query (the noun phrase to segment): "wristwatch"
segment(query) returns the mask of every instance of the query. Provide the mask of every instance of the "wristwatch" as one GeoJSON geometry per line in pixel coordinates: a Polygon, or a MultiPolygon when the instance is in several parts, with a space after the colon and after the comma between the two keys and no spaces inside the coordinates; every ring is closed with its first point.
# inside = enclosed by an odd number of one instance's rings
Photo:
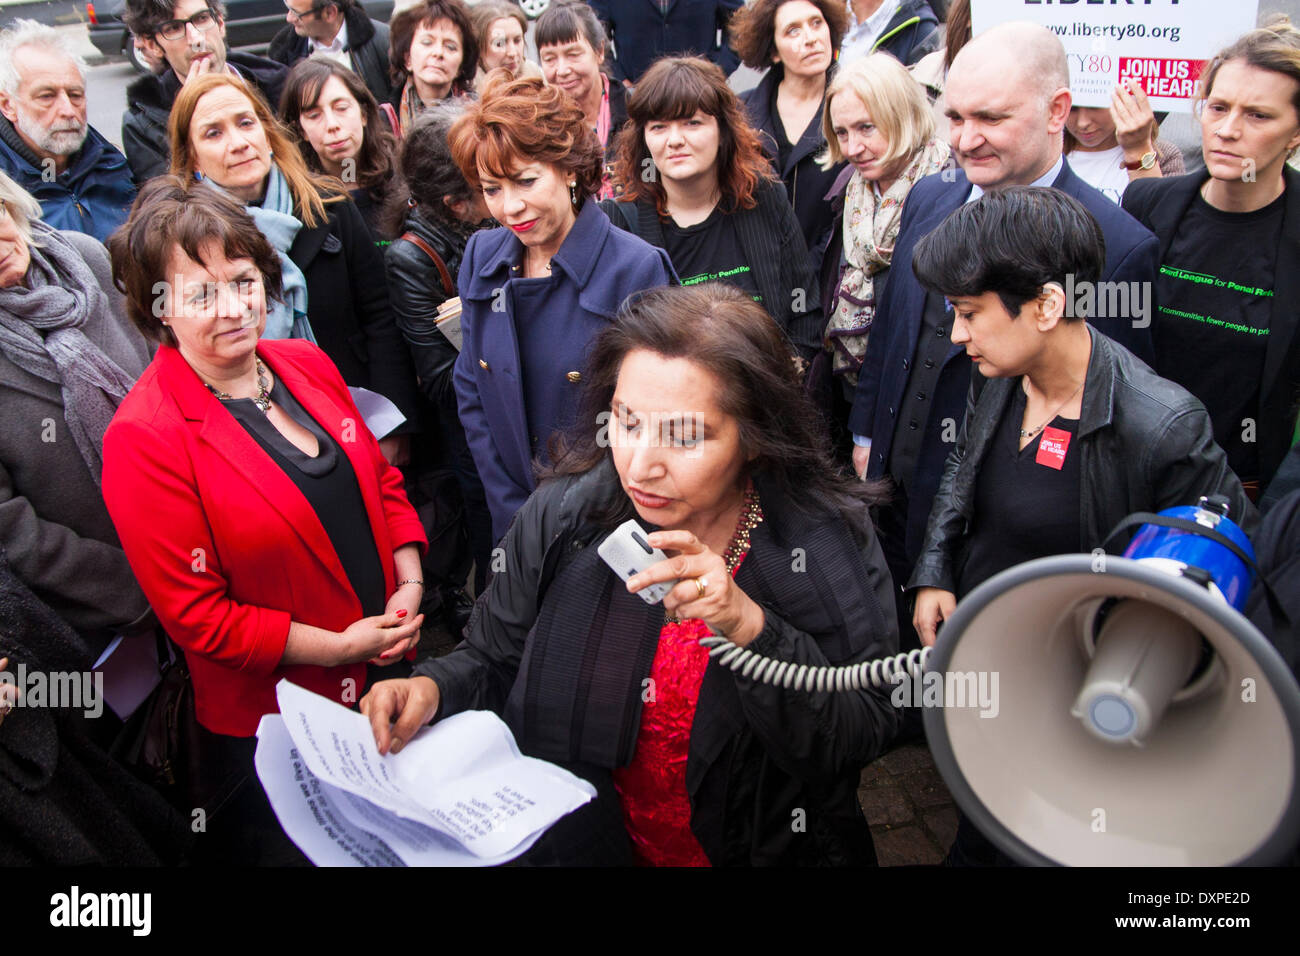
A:
{"type": "Polygon", "coordinates": [[[1131,162],[1121,161],[1121,167],[1126,170],[1149,170],[1155,166],[1157,158],[1157,153],[1154,149],[1144,154],[1143,154],[1140,160],[1131,162]]]}

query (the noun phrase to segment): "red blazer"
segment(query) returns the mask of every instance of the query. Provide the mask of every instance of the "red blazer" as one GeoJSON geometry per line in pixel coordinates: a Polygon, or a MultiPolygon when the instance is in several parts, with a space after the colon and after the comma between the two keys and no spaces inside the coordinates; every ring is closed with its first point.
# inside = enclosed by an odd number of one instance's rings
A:
{"type": "MultiPolygon", "coordinates": [[[[163,345],[115,414],[104,438],[103,495],[132,569],[166,632],[184,649],[192,675],[198,721],[213,732],[236,736],[254,735],[261,715],[278,711],[273,687],[283,678],[342,703],[355,704],[365,683],[365,663],[333,667],[280,665],[291,620],[339,632],[363,616],[361,607],[327,534],[303,494],[204,385],[176,349],[163,345]]],[[[318,347],[302,341],[260,341],[256,349],[265,363],[348,455],[356,475],[384,572],[387,594],[394,592],[393,550],[410,543],[427,546],[422,526],[404,494],[401,473],[387,463],[356,408],[338,370],[318,347]]]]}

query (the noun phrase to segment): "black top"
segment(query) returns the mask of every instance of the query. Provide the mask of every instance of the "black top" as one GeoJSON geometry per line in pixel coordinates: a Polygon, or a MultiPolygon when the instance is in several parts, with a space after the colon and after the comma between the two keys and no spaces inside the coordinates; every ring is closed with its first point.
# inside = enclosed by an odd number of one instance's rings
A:
{"type": "MultiPolygon", "coordinates": [[[[777,168],[783,170],[788,166],[791,153],[795,145],[790,141],[783,122],[780,117],[778,105],[778,99],[779,83],[772,88],[769,105],[771,115],[775,121],[772,125],[772,133],[777,150],[777,168]]],[[[817,118],[820,123],[820,110],[817,118]]]]}
{"type": "Polygon", "coordinates": [[[1276,266],[1286,202],[1284,194],[1264,208],[1246,213],[1229,213],[1212,207],[1198,193],[1179,225],[1160,268],[1156,293],[1158,308],[1152,332],[1156,353],[1156,372],[1186,388],[1206,405],[1212,420],[1215,440],[1227,453],[1229,464],[1243,481],[1260,478],[1260,464],[1255,431],[1259,426],[1259,401],[1273,302],[1276,266]]]}
{"type": "Polygon", "coordinates": [[[331,437],[298,402],[289,390],[277,381],[271,389],[270,398],[288,416],[315,436],[320,446],[315,458],[306,455],[281,434],[251,399],[224,399],[222,403],[302,493],[317,515],[361,604],[363,617],[382,614],[386,605],[383,569],[355,474],[350,461],[331,437]]]}
{"type": "Polygon", "coordinates": [[[1022,385],[1015,388],[1008,408],[1001,420],[976,479],[974,511],[968,556],[957,577],[959,599],[999,572],[1036,558],[1078,552],[1081,546],[1079,453],[1075,441],[1079,420],[1057,417],[1021,451],[1019,447],[1019,433],[1027,401],[1022,385]],[[1053,443],[1057,449],[1064,447],[1064,460],[1051,454],[1053,443]]]}
{"type": "Polygon", "coordinates": [[[734,285],[750,295],[757,302],[762,303],[763,299],[754,275],[745,257],[732,217],[724,214],[719,203],[704,221],[690,226],[678,226],[671,218],[663,223],[664,246],[683,287],[711,280],[721,280],[734,285]]]}

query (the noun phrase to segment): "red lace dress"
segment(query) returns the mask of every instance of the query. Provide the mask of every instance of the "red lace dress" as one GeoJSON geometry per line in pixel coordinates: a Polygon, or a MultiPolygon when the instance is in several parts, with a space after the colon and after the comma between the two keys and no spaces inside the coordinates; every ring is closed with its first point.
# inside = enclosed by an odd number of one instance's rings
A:
{"type": "MultiPolygon", "coordinates": [[[[613,779],[621,800],[625,824],[640,863],[649,866],[710,866],[709,860],[690,828],[691,807],[686,787],[686,773],[690,736],[702,681],[708,661],[708,650],[698,643],[698,638],[711,632],[701,619],[689,619],[679,622],[667,621],[662,629],[647,688],[655,695],[643,705],[634,758],[628,767],[615,769],[613,779]]],[[[733,578],[743,558],[732,572],[733,578]]]]}

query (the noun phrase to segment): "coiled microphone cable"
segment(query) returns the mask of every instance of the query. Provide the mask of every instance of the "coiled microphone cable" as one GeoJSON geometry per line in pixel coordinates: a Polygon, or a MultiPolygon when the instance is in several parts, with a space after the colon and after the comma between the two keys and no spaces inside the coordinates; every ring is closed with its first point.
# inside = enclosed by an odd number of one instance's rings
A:
{"type": "Polygon", "coordinates": [[[839,691],[858,691],[869,687],[880,688],[895,684],[895,675],[905,673],[914,679],[920,679],[932,649],[928,647],[851,665],[827,666],[800,664],[768,658],[733,643],[726,638],[711,634],[700,638],[698,643],[709,649],[709,656],[721,665],[746,678],[787,689],[809,692],[839,691]]]}

